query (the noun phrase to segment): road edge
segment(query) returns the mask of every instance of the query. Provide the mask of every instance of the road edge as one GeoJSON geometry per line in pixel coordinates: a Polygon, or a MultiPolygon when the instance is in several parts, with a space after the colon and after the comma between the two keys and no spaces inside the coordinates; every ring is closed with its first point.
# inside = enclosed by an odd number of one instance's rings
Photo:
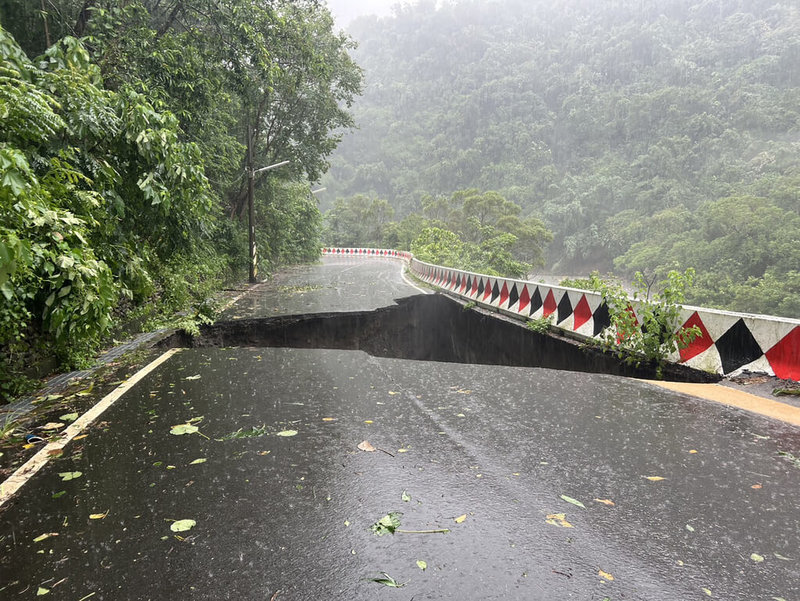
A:
{"type": "Polygon", "coordinates": [[[13,497],[24,484],[48,463],[51,458],[58,456],[66,445],[83,431],[128,391],[147,375],[183,349],[172,349],[167,351],[138,371],[108,394],[66,428],[61,434],[59,439],[46,445],[0,484],[0,507],[13,497]]]}
{"type": "Polygon", "coordinates": [[[787,423],[800,428],[800,408],[785,403],[717,384],[703,384],[644,380],[650,384],[665,389],[740,409],[787,423]]]}

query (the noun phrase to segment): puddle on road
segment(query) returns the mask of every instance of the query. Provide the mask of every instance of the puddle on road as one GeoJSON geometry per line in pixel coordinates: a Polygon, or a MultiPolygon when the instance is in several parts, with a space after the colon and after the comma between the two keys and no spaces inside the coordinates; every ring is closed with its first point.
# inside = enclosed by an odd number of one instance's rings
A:
{"type": "MultiPolygon", "coordinates": [[[[202,327],[199,336],[192,336],[184,332],[178,333],[163,342],[164,347],[231,347],[242,346],[360,350],[377,357],[470,364],[501,365],[519,367],[538,367],[652,379],[657,377],[654,365],[632,366],[611,354],[585,347],[573,340],[534,332],[519,324],[477,311],[464,309],[461,304],[446,296],[437,294],[413,296],[398,300],[396,305],[371,311],[298,315],[228,321],[202,327]]],[[[690,382],[717,382],[718,376],[679,365],[666,365],[662,377],[667,380],[690,382]]]]}

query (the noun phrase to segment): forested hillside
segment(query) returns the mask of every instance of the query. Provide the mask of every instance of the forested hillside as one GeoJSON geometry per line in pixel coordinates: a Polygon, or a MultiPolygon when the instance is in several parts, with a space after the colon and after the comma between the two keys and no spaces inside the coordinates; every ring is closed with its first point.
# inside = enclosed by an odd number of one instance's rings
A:
{"type": "Polygon", "coordinates": [[[287,160],[291,164],[255,179],[256,227],[262,274],[277,264],[319,257],[320,214],[309,187],[327,168],[327,158],[352,120],[347,109],[361,87],[361,72],[349,56],[352,40],[335,31],[328,9],[313,0],[133,0],[52,0],[44,4],[22,0],[0,0],[0,400],[20,390],[22,370],[40,358],[52,355],[68,367],[84,363],[113,325],[134,315],[167,316],[181,310],[190,318],[204,313],[206,299],[226,282],[246,277],[248,264],[247,232],[243,217],[247,207],[248,132],[252,132],[252,169],[287,160]]]}
{"type": "MultiPolygon", "coordinates": [[[[463,0],[438,8],[427,0],[385,19],[356,19],[349,31],[360,44],[354,56],[365,72],[366,90],[353,109],[359,129],[346,137],[332,158],[332,169],[324,181],[330,198],[348,199],[358,194],[387,202],[397,222],[412,213],[419,226],[431,196],[447,199],[460,190],[494,191],[522,208],[521,217],[540,217],[555,236],[548,250],[547,266],[562,273],[612,270],[623,276],[640,269],[651,275],[694,266],[698,276],[689,300],[698,304],[800,317],[800,10],[796,3],[767,0],[640,0],[547,2],[543,0],[463,0]]],[[[396,234],[396,222],[386,231],[396,234]]]]}

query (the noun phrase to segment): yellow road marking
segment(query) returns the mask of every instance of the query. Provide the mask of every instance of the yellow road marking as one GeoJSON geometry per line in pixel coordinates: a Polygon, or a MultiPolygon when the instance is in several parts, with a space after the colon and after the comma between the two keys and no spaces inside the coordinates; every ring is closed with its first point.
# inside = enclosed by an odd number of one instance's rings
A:
{"type": "Polygon", "coordinates": [[[656,381],[648,380],[647,382],[663,388],[746,410],[758,414],[785,422],[800,427],[800,408],[743,391],[715,384],[702,384],[656,381]]]}
{"type": "Polygon", "coordinates": [[[0,485],[0,506],[10,499],[19,489],[49,461],[54,452],[61,450],[72,440],[76,437],[116,401],[148,374],[182,349],[172,349],[163,354],[121,384],[65,429],[58,440],[50,442],[19,468],[0,485]]]}

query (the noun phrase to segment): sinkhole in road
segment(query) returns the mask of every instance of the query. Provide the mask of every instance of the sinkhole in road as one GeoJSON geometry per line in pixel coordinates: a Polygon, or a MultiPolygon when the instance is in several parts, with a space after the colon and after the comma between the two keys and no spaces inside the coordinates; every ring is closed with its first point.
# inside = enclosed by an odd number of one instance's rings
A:
{"type": "MultiPolygon", "coordinates": [[[[160,343],[161,347],[273,347],[359,350],[378,357],[428,361],[525,367],[539,367],[653,379],[657,377],[655,365],[631,365],[616,356],[565,337],[534,332],[520,323],[481,310],[469,309],[445,294],[411,296],[397,300],[395,305],[371,311],[309,314],[223,321],[201,327],[199,335],[177,332],[160,343]]],[[[720,380],[718,376],[676,364],[668,364],[663,367],[662,379],[687,382],[711,382],[720,380]]]]}

